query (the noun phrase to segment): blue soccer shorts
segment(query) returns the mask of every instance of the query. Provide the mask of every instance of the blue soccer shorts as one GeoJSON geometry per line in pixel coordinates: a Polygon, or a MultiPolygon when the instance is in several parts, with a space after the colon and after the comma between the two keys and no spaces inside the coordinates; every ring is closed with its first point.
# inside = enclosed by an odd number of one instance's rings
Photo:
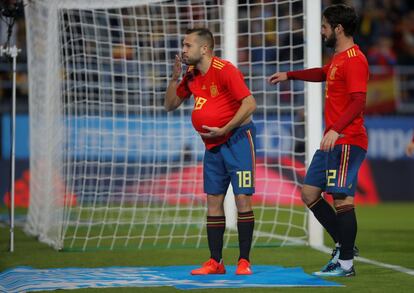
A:
{"type": "Polygon", "coordinates": [[[242,194],[252,195],[255,191],[254,185],[255,183],[255,160],[256,152],[255,147],[256,129],[254,123],[251,122],[235,129],[232,135],[226,143],[205,151],[203,167],[204,185],[204,192],[210,195],[226,194],[230,181],[235,195],[242,194]]]}
{"type": "Polygon", "coordinates": [[[330,194],[339,193],[345,194],[348,196],[354,196],[357,184],[357,177],[359,169],[366,155],[366,151],[358,146],[345,144],[343,145],[336,145],[332,151],[328,151],[317,150],[315,153],[304,180],[304,184],[321,188],[325,192],[330,194]]]}

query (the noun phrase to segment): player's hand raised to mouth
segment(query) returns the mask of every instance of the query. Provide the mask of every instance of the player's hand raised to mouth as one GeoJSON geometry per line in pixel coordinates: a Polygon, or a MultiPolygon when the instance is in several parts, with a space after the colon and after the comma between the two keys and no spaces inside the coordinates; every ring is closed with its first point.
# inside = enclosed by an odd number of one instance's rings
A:
{"type": "Polygon", "coordinates": [[[181,74],[182,70],[181,62],[181,58],[177,55],[175,55],[175,59],[173,68],[172,79],[174,80],[178,80],[181,74]]]}

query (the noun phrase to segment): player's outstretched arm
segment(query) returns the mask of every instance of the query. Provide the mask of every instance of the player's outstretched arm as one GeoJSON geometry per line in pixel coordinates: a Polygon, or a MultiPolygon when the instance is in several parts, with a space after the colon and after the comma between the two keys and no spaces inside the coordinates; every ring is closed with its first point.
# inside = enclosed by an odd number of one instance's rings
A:
{"type": "Polygon", "coordinates": [[[178,79],[179,79],[181,72],[181,61],[180,57],[176,54],[173,70],[172,76],[166,91],[164,105],[164,109],[165,107],[166,111],[170,111],[174,110],[180,106],[183,101],[184,100],[177,96],[178,79]]]}
{"type": "Polygon", "coordinates": [[[268,78],[268,82],[272,84],[276,84],[282,81],[284,81],[288,79],[287,73],[285,72],[276,72],[268,78]]]}
{"type": "Polygon", "coordinates": [[[269,83],[274,84],[290,79],[293,80],[300,80],[314,82],[321,82],[326,80],[326,75],[324,69],[327,70],[327,65],[326,65],[322,68],[314,68],[285,72],[277,72],[272,75],[268,78],[269,83]]]}

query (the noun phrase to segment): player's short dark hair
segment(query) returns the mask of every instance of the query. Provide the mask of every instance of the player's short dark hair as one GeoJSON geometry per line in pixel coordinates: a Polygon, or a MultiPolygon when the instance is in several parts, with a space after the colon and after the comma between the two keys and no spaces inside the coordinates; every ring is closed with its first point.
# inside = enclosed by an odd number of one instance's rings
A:
{"type": "Polygon", "coordinates": [[[214,48],[214,39],[212,34],[210,30],[206,28],[191,28],[193,29],[188,29],[186,32],[186,34],[190,34],[194,33],[201,38],[206,41],[210,49],[213,50],[214,48]]]}
{"type": "Polygon", "coordinates": [[[353,7],[342,4],[335,4],[337,5],[332,5],[326,8],[323,12],[323,16],[326,20],[331,26],[333,28],[340,24],[344,28],[344,32],[346,36],[353,36],[356,30],[357,26],[357,15],[355,10],[353,7]]]}

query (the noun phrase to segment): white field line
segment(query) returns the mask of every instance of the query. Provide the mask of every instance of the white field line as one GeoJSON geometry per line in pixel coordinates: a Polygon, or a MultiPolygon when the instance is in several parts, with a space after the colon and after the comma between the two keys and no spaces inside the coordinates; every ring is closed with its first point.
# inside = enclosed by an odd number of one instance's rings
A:
{"type": "MultiPolygon", "coordinates": [[[[414,270],[400,266],[396,265],[389,264],[369,259],[361,257],[355,257],[355,260],[365,263],[385,268],[393,270],[414,276],[414,270]]],[[[314,246],[310,246],[314,249],[323,252],[327,253],[331,253],[332,249],[325,246],[320,246],[316,247],[314,246]]]]}

